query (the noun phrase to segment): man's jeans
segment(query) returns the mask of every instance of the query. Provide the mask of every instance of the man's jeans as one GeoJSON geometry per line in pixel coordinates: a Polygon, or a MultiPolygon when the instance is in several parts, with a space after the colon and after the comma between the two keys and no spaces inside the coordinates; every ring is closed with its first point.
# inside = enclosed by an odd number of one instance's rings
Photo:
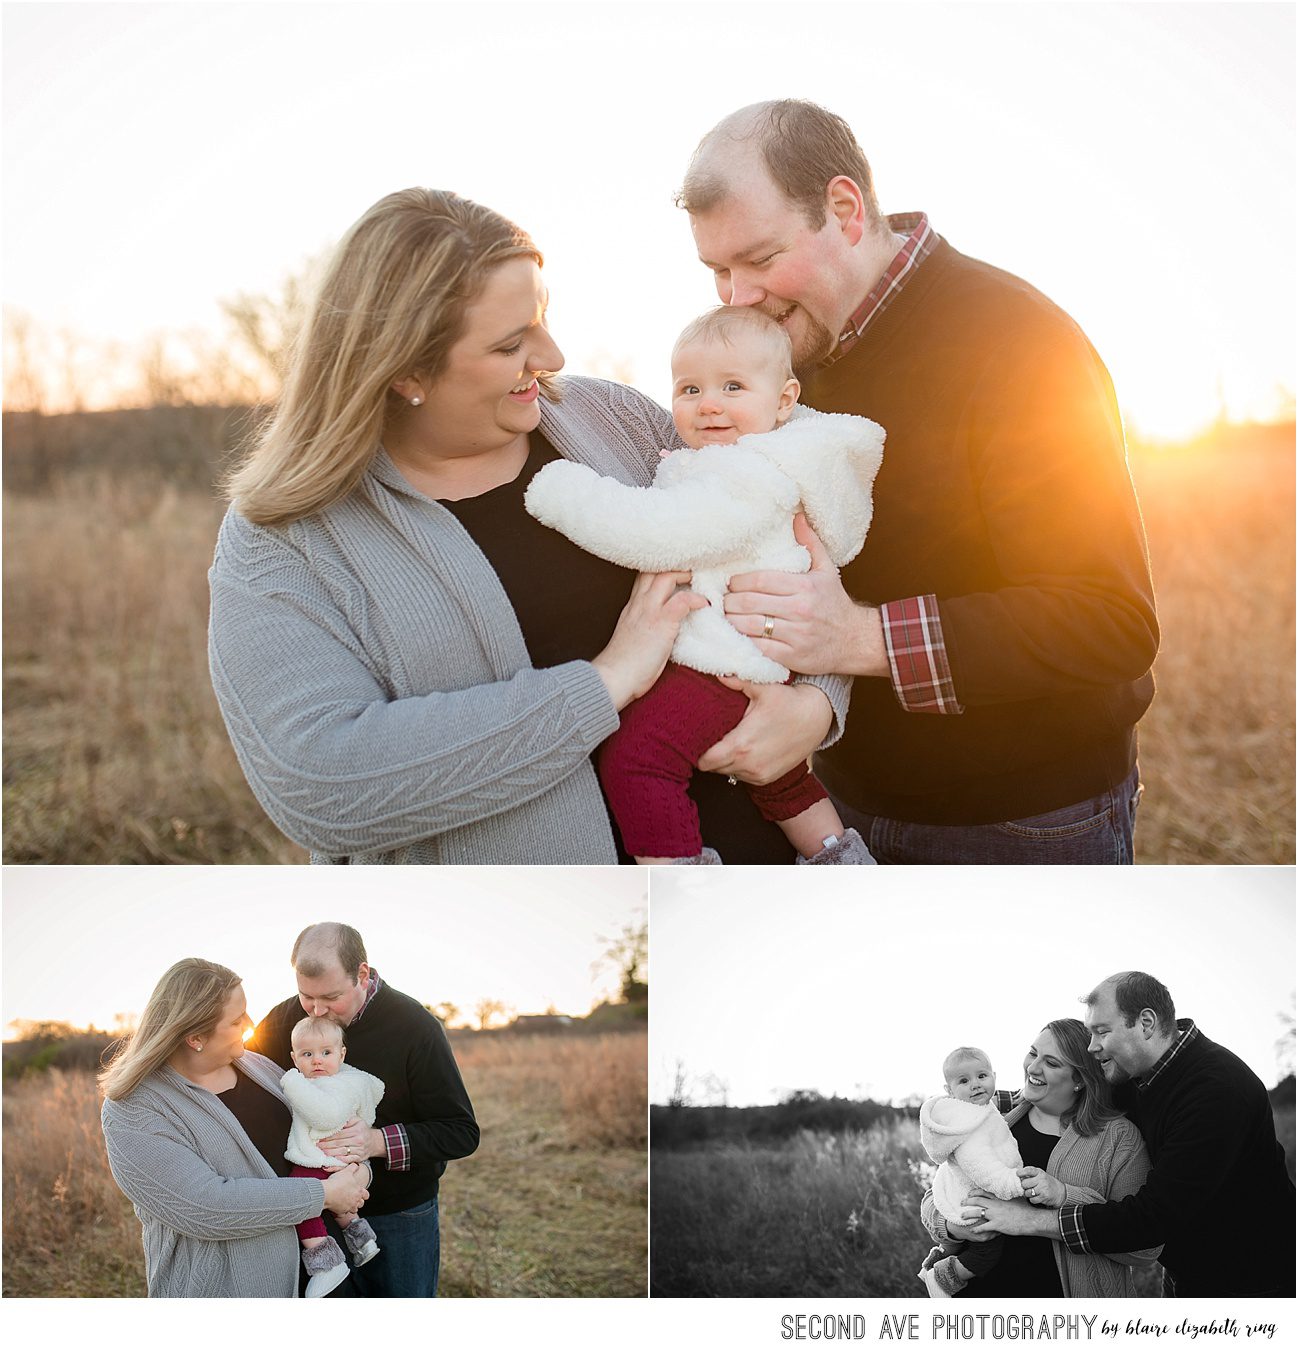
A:
{"type": "Polygon", "coordinates": [[[381,1252],[367,1264],[352,1271],[351,1278],[359,1297],[435,1297],[437,1293],[440,1253],[439,1215],[437,1198],[403,1212],[386,1215],[366,1217],[374,1230],[381,1252]]]}
{"type": "Polygon", "coordinates": [[[879,864],[1019,864],[1133,864],[1133,838],[1136,810],[1142,791],[1137,766],[1122,784],[1089,800],[1036,816],[993,824],[958,826],[915,824],[858,812],[834,799],[846,827],[855,827],[879,864]]]}

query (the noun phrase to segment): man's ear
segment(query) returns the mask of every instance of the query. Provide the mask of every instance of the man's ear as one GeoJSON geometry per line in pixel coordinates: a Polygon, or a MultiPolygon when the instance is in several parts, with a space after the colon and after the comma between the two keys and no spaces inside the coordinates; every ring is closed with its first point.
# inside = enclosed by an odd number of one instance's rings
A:
{"type": "Polygon", "coordinates": [[[368,983],[370,975],[370,967],[368,962],[362,962],[357,969],[357,973],[356,984],[362,986],[368,983]]]}
{"type": "Polygon", "coordinates": [[[837,222],[849,245],[854,247],[864,237],[866,226],[866,215],[863,192],[855,181],[846,176],[840,175],[830,181],[826,188],[826,207],[829,218],[837,222]]]}
{"type": "Polygon", "coordinates": [[[800,393],[800,383],[795,377],[790,377],[786,382],[778,401],[776,413],[776,426],[782,426],[788,420],[797,404],[800,393]]]}

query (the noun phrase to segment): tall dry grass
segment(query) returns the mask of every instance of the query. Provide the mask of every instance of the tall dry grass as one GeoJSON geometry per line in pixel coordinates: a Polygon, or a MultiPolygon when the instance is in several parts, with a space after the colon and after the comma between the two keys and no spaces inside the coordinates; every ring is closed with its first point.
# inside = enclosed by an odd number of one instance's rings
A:
{"type": "MultiPolygon", "coordinates": [[[[915,1273],[932,1243],[919,1221],[920,1201],[932,1169],[920,1145],[917,1121],[908,1119],[858,1132],[800,1132],[779,1145],[722,1145],[679,1151],[652,1151],[651,1294],[657,1296],[827,1298],[877,1297],[928,1298],[915,1273]]],[[[1158,1295],[1157,1278],[1150,1271],[1137,1278],[1141,1295],[1158,1295]]]]}
{"type": "MultiPolygon", "coordinates": [[[[172,489],[144,477],[113,479],[76,474],[56,481],[46,493],[7,492],[5,503],[5,859],[10,862],[107,863],[182,862],[300,862],[305,856],[268,822],[242,779],[210,692],[205,658],[206,576],[221,508],[201,492],[172,489]]],[[[1146,520],[1164,635],[1156,672],[1160,694],[1141,727],[1142,769],[1147,789],[1137,829],[1137,858],[1144,863],[1286,863],[1294,860],[1294,473],[1292,429],[1267,436],[1224,438],[1180,449],[1133,449],[1132,466],[1146,520]]]]}
{"type": "Polygon", "coordinates": [[[3,1295],[143,1296],[145,1292],[139,1225],[133,1211],[110,1176],[99,1120],[100,1099],[92,1073],[51,1070],[27,1083],[5,1088],[3,1106],[3,1295]]]}
{"type": "MultiPolygon", "coordinates": [[[[604,1036],[454,1037],[454,1047],[483,1135],[476,1155],[449,1163],[440,1194],[443,1296],[644,1296],[647,1260],[645,1151],[647,1037],[644,1032],[604,1036]],[[592,1114],[588,1088],[571,1095],[568,1087],[603,1084],[603,1101],[592,1114]]],[[[139,1225],[129,1203],[110,1178],[99,1125],[99,1099],[92,1074],[54,1071],[28,1075],[4,1086],[3,1289],[4,1296],[142,1296],[145,1292],[139,1225]]]]}
{"type": "Polygon", "coordinates": [[[1295,780],[1294,460],[1292,430],[1285,453],[1283,433],[1273,443],[1252,444],[1243,438],[1171,450],[1137,450],[1132,469],[1145,515],[1163,644],[1155,668],[1158,696],[1140,727],[1142,779],[1147,787],[1138,818],[1138,861],[1174,864],[1287,863],[1294,862],[1295,780]]]}
{"type": "Polygon", "coordinates": [[[5,664],[5,861],[11,862],[110,863],[240,863],[303,862],[306,856],[279,833],[259,809],[237,765],[211,691],[206,662],[207,576],[222,508],[207,496],[142,481],[78,476],[44,496],[5,496],[4,660],[5,664]]]}

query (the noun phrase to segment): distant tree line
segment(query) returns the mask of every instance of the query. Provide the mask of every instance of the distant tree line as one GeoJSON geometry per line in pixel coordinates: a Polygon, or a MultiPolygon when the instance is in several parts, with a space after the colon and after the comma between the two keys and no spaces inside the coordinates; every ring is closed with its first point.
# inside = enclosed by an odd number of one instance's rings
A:
{"type": "Polygon", "coordinates": [[[716,1106],[694,1106],[683,1103],[651,1106],[651,1138],[655,1148],[679,1149],[702,1144],[782,1141],[803,1131],[826,1132],[864,1131],[878,1124],[916,1116],[916,1109],[821,1094],[803,1089],[788,1094],[778,1104],[746,1107],[716,1106]]]}

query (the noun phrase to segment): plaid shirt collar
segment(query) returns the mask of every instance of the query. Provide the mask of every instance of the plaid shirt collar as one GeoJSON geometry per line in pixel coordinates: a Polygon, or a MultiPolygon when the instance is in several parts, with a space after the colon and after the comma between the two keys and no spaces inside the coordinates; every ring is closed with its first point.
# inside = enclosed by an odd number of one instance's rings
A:
{"type": "Polygon", "coordinates": [[[360,1008],[348,1026],[356,1023],[362,1018],[375,996],[384,985],[375,968],[370,967],[370,974],[367,984],[365,998],[360,1008]]]}
{"type": "Polygon", "coordinates": [[[1199,1031],[1191,1019],[1181,1019],[1176,1022],[1180,1035],[1147,1074],[1142,1077],[1133,1077],[1139,1091],[1144,1091],[1150,1088],[1171,1062],[1187,1047],[1199,1037],[1199,1031]]]}
{"type": "Polygon", "coordinates": [[[894,233],[907,235],[905,241],[873,288],[849,318],[838,338],[834,351],[822,362],[822,366],[831,366],[845,355],[854,346],[870,323],[883,313],[926,257],[930,255],[940,240],[932,229],[925,213],[907,213],[887,216],[888,225],[894,233]]]}

